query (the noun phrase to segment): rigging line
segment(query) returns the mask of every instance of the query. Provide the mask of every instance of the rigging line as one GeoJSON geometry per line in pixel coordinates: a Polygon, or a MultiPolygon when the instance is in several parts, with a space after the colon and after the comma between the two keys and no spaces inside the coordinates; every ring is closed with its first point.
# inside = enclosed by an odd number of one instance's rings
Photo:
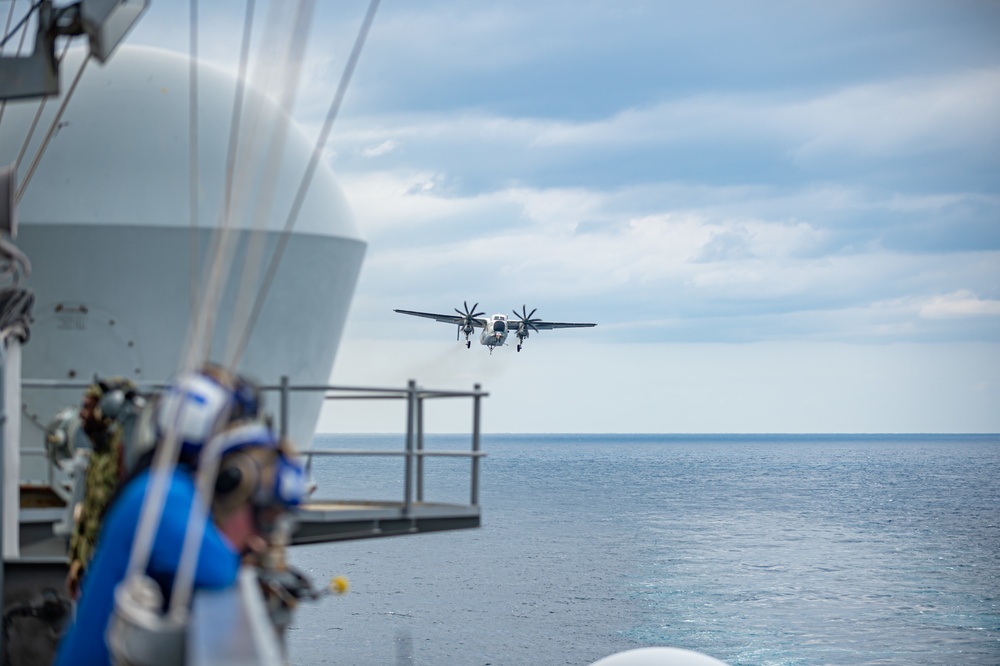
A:
{"type": "MultiPolygon", "coordinates": [[[[41,6],[43,0],[39,0],[32,5],[29,10],[15,26],[7,32],[0,43],[0,49],[4,48],[7,43],[20,28],[28,21],[32,13],[41,6]]],[[[12,2],[11,13],[13,12],[13,0],[12,2]]],[[[28,32],[25,29],[25,34],[28,32]]],[[[22,44],[23,42],[23,35],[22,37],[22,44]]]]}
{"type": "Polygon", "coordinates": [[[24,179],[19,186],[15,198],[15,202],[19,203],[23,196],[24,192],[32,177],[61,119],[62,115],[70,100],[80,80],[91,57],[89,50],[84,57],[75,77],[52,121],[48,130],[26,174],[24,179]]]}
{"type": "Polygon", "coordinates": [[[304,198],[316,169],[321,153],[340,108],[347,88],[365,42],[379,4],[379,0],[371,0],[347,62],[335,95],[327,114],[324,124],[314,146],[312,154],[291,207],[283,230],[269,264],[236,353],[237,362],[244,352],[250,336],[258,318],[283,253],[302,206],[304,198]]]}
{"type": "Polygon", "coordinates": [[[274,116],[275,127],[270,135],[263,161],[265,168],[262,178],[263,186],[257,192],[240,282],[240,288],[233,311],[224,357],[234,369],[240,357],[236,352],[242,332],[241,324],[247,321],[264,256],[267,229],[271,220],[283,152],[292,121],[291,116],[301,76],[309,30],[309,24],[315,5],[313,0],[300,3],[294,18],[291,30],[281,52],[284,58],[281,69],[275,71],[283,73],[279,81],[279,110],[274,116]]]}
{"type": "MultiPolygon", "coordinates": [[[[15,53],[15,57],[19,57],[22,53],[28,30],[22,31],[18,47],[15,53]]],[[[6,98],[0,101],[0,123],[2,121],[8,100],[6,98]]],[[[4,38],[4,44],[14,33],[15,32],[7,33],[4,38]]],[[[28,15],[34,11],[35,7],[32,7],[29,11],[28,15]]],[[[14,0],[10,0],[12,4],[11,11],[13,10],[14,0]]],[[[36,6],[41,5],[40,1],[36,6]]],[[[4,47],[0,47],[1,50],[4,47]]]]}
{"type": "MultiPolygon", "coordinates": [[[[242,75],[237,81],[240,91],[234,102],[234,120],[230,128],[230,142],[227,166],[227,191],[219,225],[212,237],[212,257],[207,263],[208,276],[203,298],[211,299],[211,303],[203,303],[199,312],[199,335],[211,335],[214,328],[215,305],[227,280],[235,246],[239,243],[239,234],[232,230],[236,220],[243,218],[250,206],[243,192],[255,193],[259,182],[267,181],[255,172],[255,165],[263,163],[261,143],[266,133],[260,129],[263,94],[250,95],[254,90],[267,91],[275,77],[276,68],[269,57],[270,52],[284,53],[284,41],[280,36],[287,27],[285,20],[289,13],[276,3],[272,3],[259,48],[260,55],[249,82],[245,84],[249,45],[252,31],[252,12],[248,11],[244,37],[242,75]],[[250,137],[243,141],[242,134],[250,137]]],[[[210,341],[198,344],[205,347],[205,359],[210,341]]]]}
{"type": "MultiPolygon", "coordinates": [[[[248,4],[245,22],[240,75],[237,80],[237,93],[234,99],[233,119],[231,123],[226,175],[226,192],[219,225],[211,240],[211,258],[207,263],[207,283],[203,296],[211,303],[203,303],[198,314],[199,329],[194,332],[204,338],[211,335],[214,327],[215,305],[227,280],[235,249],[240,237],[233,229],[235,221],[244,217],[250,205],[243,196],[244,192],[256,193],[259,182],[268,180],[255,173],[255,165],[263,163],[267,168],[268,162],[262,158],[261,139],[267,133],[260,129],[263,98],[261,94],[249,95],[254,90],[266,91],[275,77],[275,66],[267,56],[269,50],[284,53],[284,47],[270,48],[275,44],[288,42],[280,38],[285,27],[283,19],[289,13],[273,2],[259,49],[261,53],[249,84],[246,74],[253,25],[254,5],[248,4]],[[249,139],[241,142],[242,135],[247,135],[249,139]],[[251,104],[251,99],[258,103],[251,104]]],[[[197,346],[205,351],[203,359],[207,359],[209,341],[198,341],[197,346]]]]}
{"type": "MultiPolygon", "coordinates": [[[[26,135],[14,164],[15,172],[19,168],[41,116],[45,108],[48,97],[42,96],[31,125],[26,135]]],[[[59,58],[59,63],[63,62],[71,41],[67,39],[64,44],[64,46],[59,58]]]]}
{"type": "Polygon", "coordinates": [[[255,0],[248,0],[246,4],[243,35],[240,54],[239,69],[236,86],[231,123],[226,168],[226,181],[224,195],[224,214],[227,215],[230,207],[233,184],[233,178],[243,104],[245,100],[245,85],[246,73],[248,66],[250,45],[255,7],[255,0]]]}
{"type": "MultiPolygon", "coordinates": [[[[246,93],[246,78],[249,60],[250,48],[255,11],[255,0],[246,0],[238,73],[234,95],[226,162],[225,181],[222,214],[224,223],[229,220],[234,182],[234,173],[236,169],[236,159],[239,142],[243,111],[246,93]]],[[[220,243],[224,240],[218,235],[213,238],[213,243],[220,243]]],[[[207,325],[211,328],[211,320],[207,325]]]]}
{"type": "Polygon", "coordinates": [[[198,131],[198,22],[198,11],[197,0],[190,1],[189,63],[189,247],[190,279],[190,304],[192,321],[197,310],[198,256],[198,131]]]}
{"type": "MultiPolygon", "coordinates": [[[[231,322],[239,321],[240,302],[250,300],[247,289],[254,282],[252,273],[260,263],[260,253],[261,229],[266,226],[270,215],[270,201],[280,166],[280,159],[290,122],[290,113],[295,97],[308,34],[308,30],[315,4],[312,0],[300,0],[296,6],[290,26],[284,33],[276,31],[281,38],[278,62],[260,62],[261,72],[268,79],[277,82],[280,93],[280,106],[273,114],[277,127],[263,134],[269,138],[262,162],[264,169],[252,175],[247,168],[240,175],[246,186],[254,186],[245,176],[261,178],[261,185],[252,192],[255,196],[251,237],[245,254],[240,292],[231,322]]],[[[186,614],[193,589],[194,572],[202,540],[205,506],[192,504],[181,552],[181,557],[170,595],[170,616],[183,619],[186,614]]],[[[207,499],[214,483],[221,452],[217,446],[218,442],[211,441],[202,452],[202,462],[197,473],[196,483],[203,498],[207,499]]],[[[230,323],[231,340],[235,338],[236,328],[230,323]]],[[[246,207],[248,198],[242,197],[236,201],[246,207]]],[[[259,104],[256,109],[264,111],[259,104]]]]}
{"type": "Polygon", "coordinates": [[[8,14],[4,30],[4,38],[6,39],[10,32],[10,27],[13,15],[17,0],[10,0],[10,5],[8,14]]]}

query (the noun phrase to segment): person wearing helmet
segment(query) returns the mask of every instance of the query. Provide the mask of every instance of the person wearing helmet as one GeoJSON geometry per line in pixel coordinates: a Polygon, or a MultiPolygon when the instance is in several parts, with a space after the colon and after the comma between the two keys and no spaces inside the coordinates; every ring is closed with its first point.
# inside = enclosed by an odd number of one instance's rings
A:
{"type": "Polygon", "coordinates": [[[81,427],[91,446],[85,477],[82,501],[74,508],[74,523],[68,552],[69,570],[66,581],[67,590],[72,599],[79,597],[79,583],[93,553],[105,509],[124,476],[126,427],[143,401],[133,382],[116,376],[110,379],[98,379],[86,390],[79,414],[81,427]]]}
{"type": "MultiPolygon", "coordinates": [[[[239,390],[253,385],[213,371],[202,371],[183,377],[163,392],[156,407],[157,446],[162,446],[172,438],[180,445],[179,461],[170,476],[165,501],[144,573],[158,585],[166,608],[179,562],[192,503],[198,496],[195,476],[200,466],[218,465],[213,496],[204,500],[212,507],[203,527],[194,579],[195,588],[218,589],[235,584],[242,557],[263,546],[269,521],[298,503],[304,485],[302,469],[270,429],[258,419],[259,399],[254,390],[239,390]]],[[[107,511],[89,574],[83,583],[75,622],[59,645],[55,664],[110,664],[106,635],[114,607],[115,589],[125,577],[152,472],[146,468],[126,483],[107,511]]]]}

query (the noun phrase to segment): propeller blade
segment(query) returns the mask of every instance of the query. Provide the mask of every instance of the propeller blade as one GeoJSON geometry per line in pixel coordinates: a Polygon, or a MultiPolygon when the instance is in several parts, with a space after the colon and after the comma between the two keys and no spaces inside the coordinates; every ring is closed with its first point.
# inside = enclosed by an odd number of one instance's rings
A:
{"type": "Polygon", "coordinates": [[[472,323],[472,320],[484,314],[484,312],[476,312],[476,308],[478,307],[478,302],[474,304],[473,309],[468,307],[467,301],[463,301],[464,311],[457,308],[453,308],[457,314],[463,317],[464,320],[462,325],[467,325],[472,323]]]}

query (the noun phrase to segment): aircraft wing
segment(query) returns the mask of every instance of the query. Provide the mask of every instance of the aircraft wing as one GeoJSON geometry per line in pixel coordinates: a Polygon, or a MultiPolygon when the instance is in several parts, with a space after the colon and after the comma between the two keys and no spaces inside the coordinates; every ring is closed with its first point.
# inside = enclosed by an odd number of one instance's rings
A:
{"type": "MultiPolygon", "coordinates": [[[[456,325],[462,325],[465,321],[465,317],[459,315],[439,314],[422,312],[399,309],[394,309],[395,312],[408,315],[427,318],[440,322],[456,325]]],[[[479,318],[475,318],[471,320],[474,327],[484,328],[486,325],[486,320],[479,318]]]]}
{"type": "MultiPolygon", "coordinates": [[[[593,327],[597,325],[594,323],[575,323],[553,322],[549,322],[534,320],[530,323],[536,328],[540,330],[547,330],[563,328],[574,328],[593,327]]],[[[515,319],[512,323],[516,326],[517,322],[515,319]]]]}

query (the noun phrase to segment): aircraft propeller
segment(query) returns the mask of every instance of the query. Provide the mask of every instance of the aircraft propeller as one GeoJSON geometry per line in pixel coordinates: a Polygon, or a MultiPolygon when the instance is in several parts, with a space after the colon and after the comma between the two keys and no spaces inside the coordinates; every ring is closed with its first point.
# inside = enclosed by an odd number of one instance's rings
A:
{"type": "Polygon", "coordinates": [[[464,312],[455,308],[456,313],[464,318],[458,325],[456,339],[457,341],[460,337],[461,333],[465,332],[467,336],[473,331],[473,320],[478,317],[486,313],[483,312],[474,312],[478,306],[478,302],[470,309],[467,304],[467,301],[463,301],[464,312]]]}
{"type": "Polygon", "coordinates": [[[533,317],[538,308],[533,309],[530,313],[527,312],[526,305],[522,305],[522,310],[520,314],[514,309],[513,314],[519,321],[516,333],[518,340],[517,351],[520,351],[522,342],[529,337],[529,330],[540,331],[534,323],[542,320],[538,318],[533,317]]]}

